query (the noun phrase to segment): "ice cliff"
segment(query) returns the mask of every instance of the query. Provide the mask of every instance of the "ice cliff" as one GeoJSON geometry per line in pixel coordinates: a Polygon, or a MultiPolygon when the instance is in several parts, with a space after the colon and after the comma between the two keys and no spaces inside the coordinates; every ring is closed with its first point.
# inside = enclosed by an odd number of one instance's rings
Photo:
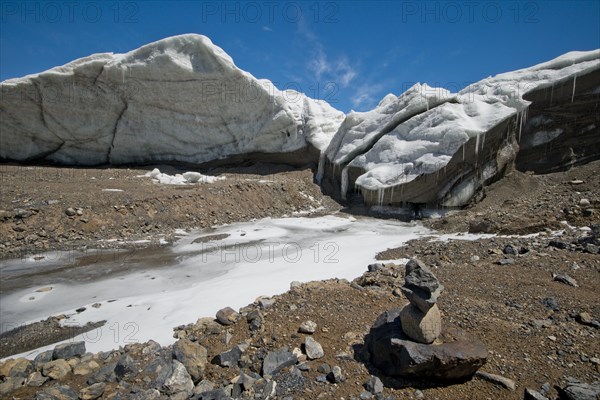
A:
{"type": "Polygon", "coordinates": [[[323,101],[314,100],[294,91],[280,91],[270,81],[257,79],[236,67],[232,59],[205,36],[188,34],[157,41],[125,54],[106,53],[91,55],[41,73],[2,82],[0,105],[0,158],[16,161],[47,161],[61,164],[86,165],[143,163],[159,161],[201,163],[236,155],[269,154],[285,154],[285,160],[301,162],[316,161],[319,151],[326,147],[345,115],[323,101]]]}
{"type": "Polygon", "coordinates": [[[600,156],[600,50],[585,52],[572,52],[536,66],[494,76],[473,84],[457,93],[418,84],[399,96],[387,95],[373,111],[348,114],[321,159],[318,178],[323,181],[324,186],[344,199],[357,192],[367,204],[382,204],[423,203],[447,206],[465,205],[481,187],[503,176],[516,160],[521,169],[535,171],[562,168],[582,160],[600,156]],[[557,150],[563,141],[569,141],[570,145],[557,150]],[[518,157],[522,148],[526,156],[518,157]]]}

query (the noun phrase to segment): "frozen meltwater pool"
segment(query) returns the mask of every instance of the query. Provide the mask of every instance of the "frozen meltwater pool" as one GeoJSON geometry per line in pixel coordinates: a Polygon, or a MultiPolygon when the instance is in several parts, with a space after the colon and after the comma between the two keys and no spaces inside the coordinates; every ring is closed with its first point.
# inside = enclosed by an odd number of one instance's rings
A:
{"type": "MultiPolygon", "coordinates": [[[[65,323],[77,325],[93,321],[107,320],[104,326],[79,336],[74,340],[85,340],[88,351],[104,351],[133,342],[143,342],[152,339],[164,345],[173,342],[173,326],[195,322],[199,317],[212,316],[221,308],[230,306],[236,309],[253,302],[258,296],[279,294],[289,289],[290,282],[341,278],[352,279],[362,274],[378,252],[402,245],[411,239],[434,234],[422,225],[389,220],[333,216],[269,219],[223,226],[210,230],[195,231],[184,235],[172,245],[127,252],[89,251],[85,254],[63,253],[47,254],[45,258],[0,261],[0,309],[3,332],[23,324],[38,321],[52,315],[65,314],[69,316],[65,323]],[[81,307],[87,308],[83,313],[74,312],[81,307]],[[101,307],[91,307],[98,302],[101,307]]],[[[31,358],[52,345],[22,355],[31,358]]]]}

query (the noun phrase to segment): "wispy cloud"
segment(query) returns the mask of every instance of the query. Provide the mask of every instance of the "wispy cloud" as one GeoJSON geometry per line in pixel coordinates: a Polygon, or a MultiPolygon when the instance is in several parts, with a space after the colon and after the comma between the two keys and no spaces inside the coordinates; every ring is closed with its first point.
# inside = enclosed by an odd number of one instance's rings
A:
{"type": "Polygon", "coordinates": [[[370,84],[369,83],[358,86],[353,95],[351,100],[353,108],[360,110],[366,109],[370,109],[376,106],[383,90],[384,86],[380,84],[370,84]]]}
{"type": "Polygon", "coordinates": [[[271,32],[274,30],[268,26],[262,26],[261,29],[266,32],[271,32]]]}
{"type": "Polygon", "coordinates": [[[298,25],[298,32],[304,41],[308,42],[311,49],[309,52],[309,57],[306,63],[306,67],[316,81],[321,81],[325,80],[334,82],[343,88],[348,87],[353,80],[358,77],[358,69],[350,63],[348,57],[344,55],[332,56],[327,53],[324,46],[319,38],[313,31],[309,29],[305,22],[301,21],[298,25]]]}

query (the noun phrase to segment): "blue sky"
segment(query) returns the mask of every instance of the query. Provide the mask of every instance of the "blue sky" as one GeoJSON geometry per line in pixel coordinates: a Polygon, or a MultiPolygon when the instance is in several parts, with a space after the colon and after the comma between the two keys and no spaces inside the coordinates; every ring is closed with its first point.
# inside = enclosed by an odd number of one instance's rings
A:
{"type": "Polygon", "coordinates": [[[1,1],[0,20],[0,80],[38,72],[96,52],[126,52],[147,43],[169,36],[191,32],[205,35],[231,55],[238,66],[257,77],[270,79],[280,88],[295,88],[312,97],[326,100],[342,111],[371,109],[388,93],[400,94],[417,81],[456,90],[488,76],[540,63],[572,50],[590,50],[600,48],[600,2],[596,1],[346,1],[308,1],[304,2],[248,1],[233,2],[211,1],[78,1],[1,1]]]}

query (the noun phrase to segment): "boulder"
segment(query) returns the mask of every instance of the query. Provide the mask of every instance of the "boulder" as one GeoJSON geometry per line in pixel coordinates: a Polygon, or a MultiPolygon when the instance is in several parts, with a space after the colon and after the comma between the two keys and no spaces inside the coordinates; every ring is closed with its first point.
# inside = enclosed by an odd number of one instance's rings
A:
{"type": "Polygon", "coordinates": [[[221,324],[226,326],[231,325],[238,321],[240,318],[240,314],[236,312],[236,311],[229,307],[225,307],[217,312],[216,317],[217,321],[221,324]]]}
{"type": "Polygon", "coordinates": [[[486,363],[487,356],[487,350],[484,344],[476,338],[464,331],[450,324],[445,324],[439,337],[439,344],[423,344],[412,341],[401,329],[400,315],[401,309],[393,309],[382,314],[378,318],[365,339],[365,344],[370,356],[371,362],[385,374],[389,376],[422,379],[451,382],[469,380],[479,368],[486,363]]]}
{"type": "Polygon", "coordinates": [[[115,376],[118,382],[119,381],[126,379],[133,376],[137,373],[137,367],[136,363],[133,359],[129,354],[125,354],[120,357],[115,366],[114,371],[115,376]]]}
{"type": "Polygon", "coordinates": [[[32,362],[24,358],[16,359],[8,372],[8,377],[14,377],[27,378],[34,370],[34,366],[32,362]]]}
{"type": "Polygon", "coordinates": [[[307,356],[309,360],[318,359],[324,357],[324,351],[320,343],[318,343],[313,337],[309,336],[305,338],[304,345],[304,349],[307,356]]]}
{"type": "Polygon", "coordinates": [[[67,359],[75,357],[79,357],[86,353],[85,341],[79,341],[79,342],[60,344],[55,347],[53,353],[53,359],[67,359]]]}
{"type": "Polygon", "coordinates": [[[327,380],[331,382],[332,383],[340,383],[344,382],[346,378],[345,377],[342,372],[341,368],[339,366],[336,366],[332,367],[331,371],[327,376],[327,380]]]}
{"type": "Polygon", "coordinates": [[[48,378],[43,376],[39,371],[38,371],[31,373],[27,379],[26,384],[27,386],[34,387],[39,387],[43,385],[47,380],[48,382],[48,378]]]}
{"type": "Polygon", "coordinates": [[[400,319],[403,332],[414,341],[427,344],[433,343],[440,335],[442,326],[439,308],[435,305],[426,313],[424,313],[419,309],[411,304],[407,304],[400,312],[400,319]]]}
{"type": "Polygon", "coordinates": [[[207,362],[207,350],[199,344],[185,339],[180,339],[176,342],[175,342],[172,348],[173,357],[182,363],[194,381],[196,382],[202,379],[207,362]]]}
{"type": "Polygon", "coordinates": [[[104,392],[106,387],[106,383],[97,383],[82,389],[80,392],[80,398],[83,400],[93,400],[97,399],[102,396],[104,392]]]}
{"type": "Polygon", "coordinates": [[[241,358],[244,349],[238,345],[236,345],[231,349],[216,356],[215,356],[211,362],[222,367],[235,367],[238,363],[241,358]]]}
{"type": "Polygon", "coordinates": [[[384,386],[380,378],[376,377],[377,376],[372,376],[364,385],[365,389],[369,392],[373,394],[378,394],[383,392],[384,386]]]}
{"type": "Polygon", "coordinates": [[[59,380],[65,378],[68,373],[71,372],[71,367],[63,358],[58,360],[51,361],[43,365],[42,371],[43,375],[52,379],[59,380]]]}
{"type": "Polygon", "coordinates": [[[569,382],[563,390],[564,395],[567,400],[597,400],[600,396],[600,382],[595,382],[590,384],[586,383],[576,382],[569,382]]]}
{"type": "Polygon", "coordinates": [[[286,349],[279,349],[281,350],[273,351],[269,352],[263,361],[262,372],[263,376],[273,376],[275,375],[285,368],[297,364],[297,357],[290,352],[286,349]]]}
{"type": "Polygon", "coordinates": [[[38,400],[79,400],[79,395],[71,387],[66,385],[50,387],[42,391],[37,393],[35,399],[38,400]]]}
{"type": "Polygon", "coordinates": [[[165,393],[169,395],[171,399],[187,399],[193,394],[194,384],[184,365],[176,360],[172,360],[172,371],[170,376],[166,380],[164,384],[165,393]]]}
{"type": "Polygon", "coordinates": [[[21,387],[25,384],[25,379],[21,377],[7,377],[4,381],[0,383],[0,396],[5,396],[21,387]]]}

